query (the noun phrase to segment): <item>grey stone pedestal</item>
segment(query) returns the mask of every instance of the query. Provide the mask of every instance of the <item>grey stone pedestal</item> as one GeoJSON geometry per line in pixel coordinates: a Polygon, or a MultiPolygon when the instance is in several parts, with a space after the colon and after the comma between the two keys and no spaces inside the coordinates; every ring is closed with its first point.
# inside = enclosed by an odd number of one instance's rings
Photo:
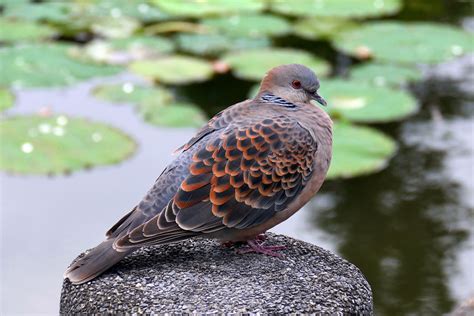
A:
{"type": "Polygon", "coordinates": [[[81,285],[73,285],[66,279],[61,293],[60,312],[65,315],[76,313],[88,314],[95,313],[195,313],[199,314],[246,313],[278,314],[299,313],[348,314],[372,314],[373,310],[371,288],[359,269],[345,260],[316,246],[281,235],[268,234],[267,244],[285,245],[284,258],[278,258],[257,254],[236,254],[234,250],[222,247],[216,241],[196,239],[169,245],[144,248],[135,252],[97,279],[81,285]]]}

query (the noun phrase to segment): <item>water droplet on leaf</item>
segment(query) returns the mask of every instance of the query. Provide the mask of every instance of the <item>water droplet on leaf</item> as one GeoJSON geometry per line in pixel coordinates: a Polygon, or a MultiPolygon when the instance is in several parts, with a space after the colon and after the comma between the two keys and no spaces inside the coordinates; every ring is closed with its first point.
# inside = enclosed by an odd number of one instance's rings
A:
{"type": "Polygon", "coordinates": [[[21,149],[23,152],[27,154],[31,153],[34,149],[34,147],[31,143],[27,142],[22,144],[21,149]]]}
{"type": "Polygon", "coordinates": [[[48,134],[50,133],[52,128],[51,127],[49,124],[45,123],[41,124],[38,127],[39,132],[43,134],[48,134]]]}
{"type": "Polygon", "coordinates": [[[129,94],[133,92],[134,90],[134,85],[131,83],[124,83],[122,87],[122,90],[127,94],[129,94]]]}
{"type": "Polygon", "coordinates": [[[453,45],[452,47],[451,45],[451,51],[453,55],[458,56],[462,55],[463,53],[463,48],[461,46],[457,45],[453,45]]]}
{"type": "Polygon", "coordinates": [[[333,106],[336,108],[355,109],[364,107],[367,103],[365,99],[366,98],[358,97],[335,97],[333,100],[333,106]]]}
{"type": "Polygon", "coordinates": [[[63,126],[67,125],[68,121],[67,117],[62,115],[57,117],[56,122],[59,126],[63,126]]]}
{"type": "Polygon", "coordinates": [[[97,143],[101,141],[102,140],[102,136],[101,134],[96,132],[97,133],[93,133],[91,136],[92,140],[97,143]]]}

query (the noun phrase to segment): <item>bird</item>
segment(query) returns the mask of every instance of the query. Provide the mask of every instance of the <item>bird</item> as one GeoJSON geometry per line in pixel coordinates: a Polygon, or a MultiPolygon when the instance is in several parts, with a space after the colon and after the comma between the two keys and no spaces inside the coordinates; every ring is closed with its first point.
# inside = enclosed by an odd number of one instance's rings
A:
{"type": "Polygon", "coordinates": [[[74,284],[85,283],[97,277],[139,247],[172,243],[194,237],[211,238],[226,242],[246,242],[248,249],[243,251],[274,255],[277,247],[267,246],[259,239],[265,232],[288,218],[301,208],[317,193],[325,179],[332,158],[332,121],[324,109],[312,103],[312,99],[325,106],[326,102],[318,93],[320,83],[315,73],[304,65],[296,64],[279,65],[269,70],[263,78],[257,96],[233,105],[218,113],[185,144],[178,149],[174,159],[162,172],[144,198],[129,212],[107,231],[105,240],[97,246],[79,257],[66,270],[64,277],[74,284]]]}

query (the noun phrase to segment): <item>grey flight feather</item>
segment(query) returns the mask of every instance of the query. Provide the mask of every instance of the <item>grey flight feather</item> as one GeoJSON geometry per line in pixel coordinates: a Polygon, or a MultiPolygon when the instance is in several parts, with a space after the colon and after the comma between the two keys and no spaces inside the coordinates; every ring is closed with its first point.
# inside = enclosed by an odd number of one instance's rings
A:
{"type": "Polygon", "coordinates": [[[205,236],[227,240],[246,238],[262,232],[290,216],[316,193],[325,177],[331,157],[331,121],[324,111],[312,105],[309,100],[321,97],[317,93],[319,82],[313,72],[301,65],[286,65],[275,68],[263,79],[259,95],[254,99],[236,104],[217,114],[187,143],[179,149],[179,154],[162,173],[149,191],[136,207],[116,223],[106,234],[107,239],[71,265],[64,275],[74,283],[82,283],[92,279],[141,246],[174,242],[196,236],[205,236]],[[278,213],[286,214],[276,219],[278,213]]]}

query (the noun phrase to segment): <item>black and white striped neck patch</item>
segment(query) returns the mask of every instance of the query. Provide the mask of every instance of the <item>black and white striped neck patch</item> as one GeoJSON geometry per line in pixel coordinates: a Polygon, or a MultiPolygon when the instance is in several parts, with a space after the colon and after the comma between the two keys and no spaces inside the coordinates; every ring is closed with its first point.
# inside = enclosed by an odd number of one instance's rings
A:
{"type": "Polygon", "coordinates": [[[284,99],[269,93],[267,93],[261,96],[261,100],[267,103],[270,103],[280,105],[289,108],[296,108],[296,105],[284,99]]]}

